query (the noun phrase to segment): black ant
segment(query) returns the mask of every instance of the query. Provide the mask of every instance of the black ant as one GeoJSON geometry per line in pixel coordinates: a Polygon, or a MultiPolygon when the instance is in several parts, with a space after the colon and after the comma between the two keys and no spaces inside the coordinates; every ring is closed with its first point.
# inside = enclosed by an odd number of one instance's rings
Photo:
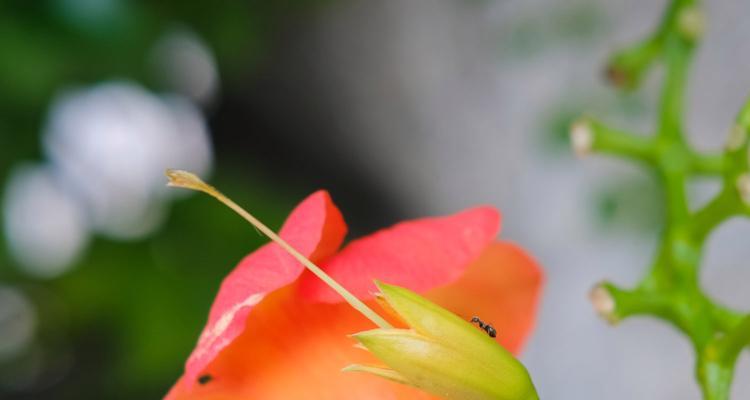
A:
{"type": "Polygon", "coordinates": [[[198,379],[198,383],[202,385],[204,385],[210,382],[213,378],[210,374],[203,374],[205,375],[201,375],[198,379]]]}
{"type": "Polygon", "coordinates": [[[484,323],[482,320],[475,316],[471,319],[471,323],[475,323],[476,324],[488,334],[491,338],[495,338],[497,334],[497,332],[495,328],[491,325],[487,323],[484,323]]]}

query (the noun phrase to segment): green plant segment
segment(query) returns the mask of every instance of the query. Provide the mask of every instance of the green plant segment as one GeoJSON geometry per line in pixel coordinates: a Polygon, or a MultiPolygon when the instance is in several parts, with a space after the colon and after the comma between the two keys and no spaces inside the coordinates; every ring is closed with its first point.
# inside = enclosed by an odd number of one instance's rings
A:
{"type": "Polygon", "coordinates": [[[690,338],[696,354],[696,374],[705,399],[715,400],[728,399],[735,365],[739,355],[750,344],[750,315],[731,310],[712,299],[700,287],[700,265],[706,239],[715,228],[728,219],[737,216],[750,216],[750,175],[748,171],[748,137],[750,133],[750,102],[741,110],[723,151],[710,155],[693,150],[686,139],[683,121],[687,77],[695,46],[703,31],[703,15],[696,0],[673,0],[657,30],[644,40],[614,55],[607,70],[609,79],[623,90],[636,89],[648,70],[657,63],[663,63],[665,70],[665,81],[662,88],[659,117],[654,136],[642,136],[611,128],[590,118],[584,118],[573,124],[571,131],[572,144],[578,153],[598,152],[636,161],[655,172],[663,185],[666,204],[666,218],[664,230],[653,263],[638,285],[631,289],[621,288],[610,282],[600,283],[590,294],[597,312],[614,324],[630,316],[647,315],[667,321],[690,338]],[[687,194],[687,181],[698,176],[707,176],[722,180],[722,188],[714,198],[698,210],[690,209],[687,194]]]}

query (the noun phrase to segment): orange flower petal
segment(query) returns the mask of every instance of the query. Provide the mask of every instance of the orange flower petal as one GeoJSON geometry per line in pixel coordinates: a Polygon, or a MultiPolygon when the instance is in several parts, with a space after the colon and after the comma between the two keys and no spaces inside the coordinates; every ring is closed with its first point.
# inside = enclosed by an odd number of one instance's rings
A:
{"type": "Polygon", "coordinates": [[[308,302],[296,296],[296,287],[290,286],[270,294],[248,316],[246,330],[202,372],[212,378],[208,383],[188,386],[183,378],[167,396],[167,400],[204,399],[252,399],[275,400],[300,399],[320,400],[341,399],[378,400],[435,399],[415,389],[364,374],[340,372],[342,368],[352,363],[379,364],[367,351],[354,347],[355,341],[346,335],[373,328],[371,323],[345,303],[329,304],[308,302]]]}
{"type": "MultiPolygon", "coordinates": [[[[305,268],[276,244],[269,243],[244,258],[239,264],[224,280],[210,311],[208,323],[201,334],[197,345],[187,362],[185,377],[187,384],[191,385],[206,366],[245,329],[245,321],[250,311],[268,294],[295,281],[305,268]]],[[[346,233],[346,226],[340,212],[333,203],[327,192],[321,190],[311,195],[298,205],[288,218],[280,232],[280,236],[300,252],[315,261],[328,257],[339,248],[346,233]]]]}
{"type": "Polygon", "coordinates": [[[464,275],[451,285],[427,291],[426,297],[468,320],[475,316],[496,328],[498,341],[512,353],[519,354],[534,325],[543,284],[543,273],[537,263],[517,245],[504,241],[499,241],[488,246],[477,261],[467,268],[464,275]]]}
{"type": "MultiPolygon", "coordinates": [[[[400,223],[352,242],[336,255],[324,261],[321,267],[334,279],[360,299],[370,299],[377,289],[373,283],[375,279],[421,292],[450,283],[460,277],[468,265],[479,257],[487,245],[494,240],[500,228],[500,214],[493,207],[475,207],[450,216],[419,219],[400,223]]],[[[311,273],[304,272],[300,278],[300,295],[313,301],[336,303],[344,300],[311,273]]]]}
{"type": "MultiPolygon", "coordinates": [[[[353,347],[354,342],[347,335],[372,328],[372,324],[313,277],[303,273],[303,267],[275,245],[268,244],[245,258],[224,281],[211,311],[208,324],[187,364],[185,374],[168,394],[167,399],[290,399],[433,399],[418,390],[363,374],[341,373],[340,368],[353,363],[378,364],[367,352],[353,347]]],[[[354,242],[334,257],[347,229],[338,210],[325,192],[317,192],[299,205],[289,217],[280,234],[291,245],[317,263],[360,298],[369,299],[373,290],[372,277],[423,292],[430,289],[427,296],[461,315],[479,315],[498,329],[501,340],[509,349],[517,351],[532,326],[542,275],[535,263],[518,248],[507,243],[490,244],[499,229],[499,213],[488,206],[472,209],[451,216],[406,222],[354,242]]]]}
{"type": "MultiPolygon", "coordinates": [[[[381,364],[367,352],[354,347],[354,342],[347,335],[373,328],[371,323],[344,303],[330,304],[309,301],[299,297],[295,284],[268,295],[248,316],[246,330],[213,361],[203,372],[212,378],[208,383],[189,387],[183,379],[169,392],[168,400],[202,399],[228,400],[233,399],[262,399],[267,400],[300,399],[418,400],[435,398],[413,388],[364,374],[342,373],[341,368],[352,363],[367,364],[381,364]]],[[[516,354],[532,329],[543,278],[540,268],[522,249],[508,242],[496,242],[487,247],[478,260],[467,268],[464,275],[450,285],[428,291],[427,297],[466,318],[477,315],[497,328],[499,341],[516,354]]],[[[373,306],[376,301],[370,300],[367,305],[373,306]]]]}

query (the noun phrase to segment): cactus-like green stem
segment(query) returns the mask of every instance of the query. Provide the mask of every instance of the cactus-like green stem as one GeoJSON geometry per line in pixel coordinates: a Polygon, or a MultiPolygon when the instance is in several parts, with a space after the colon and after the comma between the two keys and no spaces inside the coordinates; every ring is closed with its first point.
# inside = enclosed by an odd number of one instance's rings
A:
{"type": "Polygon", "coordinates": [[[750,344],[750,315],[746,315],[723,337],[717,341],[716,345],[719,361],[724,365],[728,367],[734,365],[741,351],[750,344]]]}
{"type": "Polygon", "coordinates": [[[737,216],[750,216],[750,174],[748,170],[748,138],[750,131],[750,100],[741,110],[723,151],[707,154],[692,149],[685,138],[684,109],[687,80],[694,48],[704,28],[703,16],[696,0],[672,0],[660,25],[647,39],[616,54],[608,66],[613,83],[624,89],[635,89],[648,69],[658,61],[663,62],[666,68],[656,132],[651,136],[638,135],[609,127],[591,118],[583,118],[572,125],[571,132],[572,145],[578,154],[597,153],[611,155],[638,163],[653,171],[659,178],[664,189],[667,214],[660,245],[653,262],[641,282],[632,289],[624,289],[606,281],[598,285],[591,291],[591,300],[596,310],[609,322],[616,323],[632,316],[652,316],[668,322],[686,335],[690,340],[696,353],[696,376],[706,400],[728,400],[737,357],[750,343],[750,316],[736,312],[711,299],[703,291],[699,281],[704,243],[713,230],[728,219],[737,216]],[[687,183],[697,175],[721,180],[723,186],[719,193],[699,210],[690,210],[687,194],[687,183]]]}

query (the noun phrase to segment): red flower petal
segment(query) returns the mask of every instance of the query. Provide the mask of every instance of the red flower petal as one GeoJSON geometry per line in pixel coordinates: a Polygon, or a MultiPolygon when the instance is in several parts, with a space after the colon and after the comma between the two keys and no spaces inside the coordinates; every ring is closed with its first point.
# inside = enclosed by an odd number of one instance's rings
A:
{"type": "Polygon", "coordinates": [[[425,296],[468,320],[475,315],[485,322],[493,325],[496,329],[499,342],[512,353],[518,354],[533,328],[543,284],[543,273],[537,263],[522,249],[513,243],[502,241],[489,245],[477,261],[468,267],[464,275],[451,285],[429,291],[425,296]]]}
{"type": "MultiPolygon", "coordinates": [[[[500,214],[493,207],[477,207],[446,217],[427,218],[404,222],[352,242],[336,255],[324,261],[321,268],[360,299],[369,299],[377,289],[373,283],[375,279],[421,292],[451,283],[462,275],[465,268],[477,258],[498,233],[500,224],[500,214]]],[[[342,302],[341,298],[311,273],[305,272],[300,278],[300,295],[309,300],[330,303],[342,302]]]]}
{"type": "MultiPolygon", "coordinates": [[[[269,293],[294,282],[305,268],[277,245],[269,243],[245,257],[233,271],[224,279],[210,312],[208,322],[201,335],[197,345],[187,362],[185,376],[186,384],[191,385],[206,366],[245,329],[245,321],[251,309],[255,306],[269,293]]],[[[297,206],[287,219],[280,232],[280,236],[301,253],[314,261],[323,259],[335,253],[341,245],[347,229],[340,212],[333,203],[327,192],[318,191],[307,198],[297,206]]]]}

